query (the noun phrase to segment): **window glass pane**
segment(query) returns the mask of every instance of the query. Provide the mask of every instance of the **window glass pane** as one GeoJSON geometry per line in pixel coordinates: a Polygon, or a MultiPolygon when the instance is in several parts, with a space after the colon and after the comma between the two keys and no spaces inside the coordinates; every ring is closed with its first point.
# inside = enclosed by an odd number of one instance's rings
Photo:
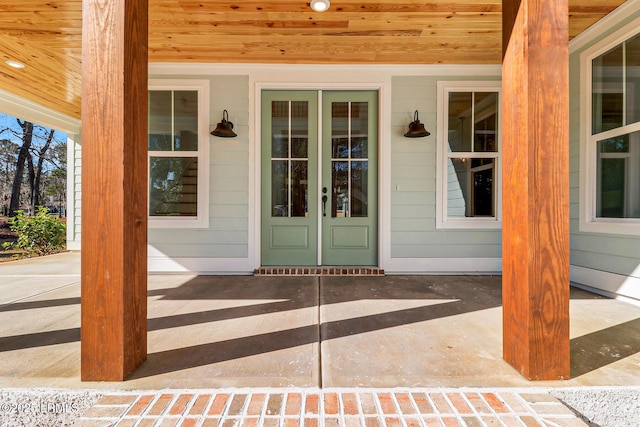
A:
{"type": "Polygon", "coordinates": [[[197,216],[197,181],[198,159],[194,157],[185,158],[175,157],[152,157],[150,159],[149,178],[150,182],[149,211],[150,216],[197,216]]]}
{"type": "Polygon", "coordinates": [[[291,204],[292,202],[291,213],[291,217],[306,217],[308,214],[308,202],[307,198],[308,194],[308,172],[307,161],[292,161],[291,180],[291,204]]]}
{"type": "Polygon", "coordinates": [[[447,215],[452,218],[475,217],[495,217],[495,159],[463,158],[453,158],[448,160],[447,189],[447,215]]]}
{"type": "Polygon", "coordinates": [[[149,91],[148,94],[149,109],[148,114],[148,149],[151,151],[172,151],[172,91],[149,91]]]}
{"type": "Polygon", "coordinates": [[[627,119],[626,124],[632,124],[640,121],[640,33],[626,42],[626,62],[627,94],[627,119]]]}
{"type": "Polygon", "coordinates": [[[475,122],[474,131],[474,152],[493,152],[497,151],[497,99],[497,95],[494,91],[493,93],[475,93],[474,122],[475,122]]]}
{"type": "Polygon", "coordinates": [[[640,218],[640,131],[614,138],[598,141],[598,150],[597,195],[596,212],[598,217],[607,218],[640,218]]]}
{"type": "Polygon", "coordinates": [[[331,133],[332,139],[332,158],[348,158],[349,154],[348,123],[349,106],[349,102],[333,102],[332,107],[331,133]]]}
{"type": "Polygon", "coordinates": [[[272,158],[289,158],[289,101],[272,101],[272,158]]]}
{"type": "Polygon", "coordinates": [[[175,147],[176,151],[198,151],[198,97],[197,91],[174,91],[174,107],[175,147]]]}
{"type": "Polygon", "coordinates": [[[368,217],[368,161],[353,161],[351,170],[351,217],[368,217]]]}
{"type": "Polygon", "coordinates": [[[368,102],[352,102],[351,105],[351,156],[353,158],[368,158],[368,102]]]}
{"type": "Polygon", "coordinates": [[[451,152],[470,152],[472,147],[472,135],[471,133],[473,121],[472,112],[472,102],[473,94],[470,92],[449,92],[448,115],[448,141],[451,152]]]}
{"type": "Polygon", "coordinates": [[[332,196],[331,213],[332,217],[349,217],[349,196],[348,191],[349,179],[348,162],[344,161],[332,161],[332,196]]]}
{"type": "Polygon", "coordinates": [[[288,208],[289,202],[288,179],[289,175],[289,171],[288,167],[289,163],[287,160],[272,160],[272,216],[277,217],[285,217],[289,216],[288,208]]]}
{"type": "Polygon", "coordinates": [[[309,121],[308,118],[308,101],[294,101],[291,103],[292,115],[292,134],[291,149],[293,158],[308,158],[308,135],[309,131],[308,126],[309,121]]]}
{"type": "Polygon", "coordinates": [[[593,93],[592,108],[592,133],[595,134],[619,127],[623,125],[623,107],[624,97],[623,93],[624,89],[623,72],[623,47],[621,45],[594,59],[592,65],[592,89],[593,93]]]}

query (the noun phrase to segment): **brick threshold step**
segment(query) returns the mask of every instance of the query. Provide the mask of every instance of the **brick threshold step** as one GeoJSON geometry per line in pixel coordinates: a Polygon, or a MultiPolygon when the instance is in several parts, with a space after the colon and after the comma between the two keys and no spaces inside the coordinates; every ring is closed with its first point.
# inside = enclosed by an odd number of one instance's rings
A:
{"type": "Polygon", "coordinates": [[[254,275],[257,276],[384,276],[384,270],[376,267],[334,267],[328,266],[326,267],[264,267],[254,270],[254,275]]]}

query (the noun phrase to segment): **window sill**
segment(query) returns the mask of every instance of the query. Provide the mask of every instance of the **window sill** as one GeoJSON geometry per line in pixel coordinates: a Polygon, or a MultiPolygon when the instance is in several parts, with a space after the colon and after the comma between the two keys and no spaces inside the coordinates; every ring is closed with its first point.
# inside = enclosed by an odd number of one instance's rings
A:
{"type": "Polygon", "coordinates": [[[436,225],[436,229],[469,229],[492,230],[500,230],[502,227],[502,222],[494,218],[480,219],[475,218],[473,219],[447,220],[437,220],[436,225]]]}
{"type": "Polygon", "coordinates": [[[148,217],[148,228],[152,229],[161,228],[173,228],[177,229],[182,228],[209,228],[209,223],[208,218],[188,217],[180,218],[182,217],[148,217]]]}
{"type": "Polygon", "coordinates": [[[640,220],[636,219],[625,220],[621,219],[619,220],[601,220],[587,221],[581,220],[580,223],[579,231],[583,232],[587,232],[609,234],[616,234],[640,236],[640,220]]]}

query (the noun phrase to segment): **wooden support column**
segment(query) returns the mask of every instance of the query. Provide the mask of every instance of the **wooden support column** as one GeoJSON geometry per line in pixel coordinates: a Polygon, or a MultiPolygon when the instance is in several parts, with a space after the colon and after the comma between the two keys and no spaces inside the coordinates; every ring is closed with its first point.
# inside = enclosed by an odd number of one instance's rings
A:
{"type": "Polygon", "coordinates": [[[527,378],[537,380],[568,379],[570,372],[569,297],[569,163],[568,122],[569,113],[568,64],[568,0],[503,0],[503,91],[502,95],[503,169],[503,358],[527,378]]]}
{"type": "Polygon", "coordinates": [[[81,377],[82,381],[122,381],[147,358],[147,253],[147,127],[148,31],[148,0],[83,0],[82,47],[82,194],[81,377]]]}

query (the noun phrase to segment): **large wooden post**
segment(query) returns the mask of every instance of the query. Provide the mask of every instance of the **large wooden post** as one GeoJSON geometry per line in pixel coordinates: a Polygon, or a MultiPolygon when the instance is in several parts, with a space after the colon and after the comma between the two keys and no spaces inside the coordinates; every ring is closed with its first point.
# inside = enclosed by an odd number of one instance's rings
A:
{"type": "Polygon", "coordinates": [[[569,170],[568,120],[569,116],[568,61],[568,0],[503,0],[503,91],[502,96],[503,132],[503,358],[530,380],[567,379],[570,372],[569,306],[569,170]]]}
{"type": "Polygon", "coordinates": [[[147,358],[146,324],[147,318],[147,209],[146,168],[147,137],[148,0],[83,0],[82,102],[82,242],[81,379],[85,381],[122,381],[147,358]]]}

